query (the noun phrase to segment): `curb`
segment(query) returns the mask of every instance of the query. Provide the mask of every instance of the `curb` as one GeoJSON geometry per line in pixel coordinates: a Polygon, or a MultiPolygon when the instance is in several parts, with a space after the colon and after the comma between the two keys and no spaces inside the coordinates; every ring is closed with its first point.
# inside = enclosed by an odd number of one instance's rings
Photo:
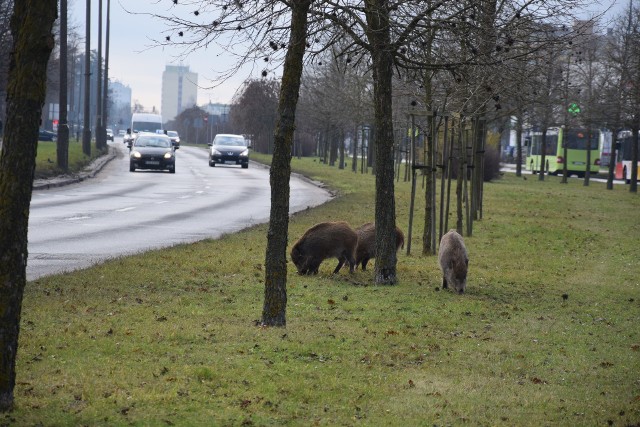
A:
{"type": "Polygon", "coordinates": [[[44,190],[68,185],[80,182],[86,179],[95,177],[104,167],[107,164],[116,157],[116,150],[112,147],[110,145],[108,153],[97,158],[76,175],[64,175],[48,179],[42,179],[34,180],[32,190],[44,190]]]}

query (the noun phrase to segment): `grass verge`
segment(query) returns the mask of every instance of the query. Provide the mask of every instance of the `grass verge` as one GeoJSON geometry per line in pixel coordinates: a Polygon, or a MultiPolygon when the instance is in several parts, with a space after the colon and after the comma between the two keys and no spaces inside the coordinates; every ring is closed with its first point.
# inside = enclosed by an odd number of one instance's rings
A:
{"type": "MultiPolygon", "coordinates": [[[[37,149],[35,179],[49,178],[64,173],[57,166],[57,143],[49,141],[39,141],[37,149]]],[[[91,156],[87,156],[83,153],[81,141],[70,139],[68,150],[68,161],[69,171],[72,173],[80,171],[93,160],[103,154],[95,149],[95,142],[91,148],[91,156]]]]}
{"type": "MultiPolygon", "coordinates": [[[[484,219],[474,224],[474,236],[466,239],[470,255],[468,293],[461,296],[439,289],[441,277],[435,256],[421,256],[422,220],[414,220],[413,254],[399,253],[397,287],[372,286],[372,271],[331,275],[336,260],[323,263],[317,276],[301,277],[289,264],[287,328],[257,328],[262,306],[266,225],[221,238],[110,261],[90,269],[29,282],[25,291],[16,390],[16,411],[0,419],[16,425],[496,425],[633,425],[640,422],[640,270],[638,256],[640,199],[621,186],[607,192],[602,183],[584,187],[579,179],[563,185],[553,176],[542,182],[508,177],[485,186],[484,219]]],[[[323,206],[292,216],[288,238],[292,244],[308,227],[320,221],[345,219],[355,226],[374,219],[374,177],[322,165],[312,159],[293,159],[293,170],[329,184],[342,195],[323,206]]],[[[407,233],[410,183],[396,183],[397,224],[407,233]]],[[[420,195],[415,212],[424,212],[420,195]]]]}

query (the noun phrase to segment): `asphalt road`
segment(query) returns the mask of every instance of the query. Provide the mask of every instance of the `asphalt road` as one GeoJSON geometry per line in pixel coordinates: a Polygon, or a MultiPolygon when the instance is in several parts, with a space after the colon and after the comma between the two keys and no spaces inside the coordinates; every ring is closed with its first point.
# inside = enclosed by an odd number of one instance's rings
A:
{"type": "MultiPolygon", "coordinates": [[[[84,268],[114,257],[129,256],[152,249],[217,237],[260,223],[268,222],[270,206],[269,169],[252,162],[248,169],[227,165],[208,166],[207,152],[200,148],[183,146],[178,150],[176,158],[176,173],[149,171],[129,172],[128,148],[118,138],[111,144],[116,150],[117,156],[94,177],[75,184],[33,191],[29,222],[27,279],[32,280],[47,275],[84,268]]],[[[290,213],[322,204],[332,198],[331,194],[318,184],[292,175],[290,187],[290,213]]]]}

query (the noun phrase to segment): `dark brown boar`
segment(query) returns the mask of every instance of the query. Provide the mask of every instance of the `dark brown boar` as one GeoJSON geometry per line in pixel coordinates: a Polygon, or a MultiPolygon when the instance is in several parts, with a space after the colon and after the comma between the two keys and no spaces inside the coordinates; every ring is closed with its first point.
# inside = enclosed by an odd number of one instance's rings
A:
{"type": "Polygon", "coordinates": [[[347,262],[350,267],[350,271],[354,272],[355,262],[354,254],[357,245],[358,237],[355,231],[345,222],[323,222],[315,225],[306,231],[303,235],[293,246],[290,254],[293,262],[296,266],[299,274],[308,275],[318,273],[318,269],[323,260],[334,257],[338,259],[339,263],[335,269],[334,274],[338,272],[343,265],[347,262]]]}
{"type": "MultiPolygon", "coordinates": [[[[355,230],[358,236],[358,242],[355,259],[356,261],[356,268],[362,263],[362,270],[366,271],[366,266],[369,260],[376,257],[375,232],[375,223],[366,223],[355,230]]],[[[396,225],[395,229],[396,243],[396,248],[397,250],[404,247],[404,234],[396,225]]]]}
{"type": "Polygon", "coordinates": [[[455,292],[464,293],[466,286],[466,282],[468,267],[468,254],[462,236],[452,229],[443,236],[440,242],[439,253],[438,255],[439,263],[443,273],[442,287],[447,289],[450,284],[455,292]]]}

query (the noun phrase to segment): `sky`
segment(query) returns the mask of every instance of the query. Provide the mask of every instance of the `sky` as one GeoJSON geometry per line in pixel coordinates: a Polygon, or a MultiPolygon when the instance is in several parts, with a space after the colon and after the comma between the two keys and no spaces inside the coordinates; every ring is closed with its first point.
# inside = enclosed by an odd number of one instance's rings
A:
{"type": "MultiPolygon", "coordinates": [[[[123,5],[130,11],[166,13],[171,0],[111,0],[109,62],[109,77],[111,81],[117,80],[132,89],[132,102],[137,100],[149,112],[154,106],[158,112],[161,106],[162,74],[166,65],[178,65],[189,66],[191,72],[198,73],[198,104],[215,103],[230,103],[236,91],[250,75],[250,71],[243,69],[227,82],[212,88],[213,83],[211,79],[219,72],[224,72],[231,63],[231,58],[225,58],[223,53],[212,48],[199,51],[180,60],[181,50],[177,48],[161,47],[154,47],[153,38],[164,39],[163,32],[166,28],[164,24],[156,19],[146,15],[127,13],[123,5]]],[[[69,0],[68,10],[69,28],[73,27],[84,41],[85,34],[86,0],[69,0]]],[[[91,50],[97,50],[98,28],[98,0],[91,0],[91,50]]],[[[107,0],[103,0],[103,56],[106,27],[106,8],[107,0]]],[[[259,71],[252,77],[259,78],[259,71]]]]}
{"type": "MultiPolygon", "coordinates": [[[[137,101],[149,111],[154,107],[159,111],[161,107],[162,73],[167,65],[180,65],[189,66],[192,72],[198,73],[198,104],[215,103],[230,103],[236,91],[247,78],[259,78],[260,69],[252,74],[248,68],[244,68],[228,81],[215,87],[211,79],[219,72],[224,72],[232,63],[232,59],[228,55],[214,47],[199,51],[181,59],[182,49],[166,47],[154,47],[153,39],[164,39],[165,24],[147,15],[126,12],[124,6],[130,11],[164,14],[171,10],[172,0],[111,0],[109,77],[112,81],[117,80],[131,88],[132,92],[132,102],[137,101]]],[[[589,3],[588,9],[583,15],[586,19],[611,7],[605,18],[609,18],[623,11],[628,5],[628,0],[602,0],[589,3]]],[[[86,0],[69,0],[69,28],[74,27],[83,39],[85,32],[86,0]]],[[[97,49],[98,12],[98,0],[91,0],[91,49],[97,49]]],[[[103,0],[103,21],[106,20],[106,8],[107,0],[103,0]]],[[[106,24],[103,24],[103,44],[105,39],[106,24]]]]}

